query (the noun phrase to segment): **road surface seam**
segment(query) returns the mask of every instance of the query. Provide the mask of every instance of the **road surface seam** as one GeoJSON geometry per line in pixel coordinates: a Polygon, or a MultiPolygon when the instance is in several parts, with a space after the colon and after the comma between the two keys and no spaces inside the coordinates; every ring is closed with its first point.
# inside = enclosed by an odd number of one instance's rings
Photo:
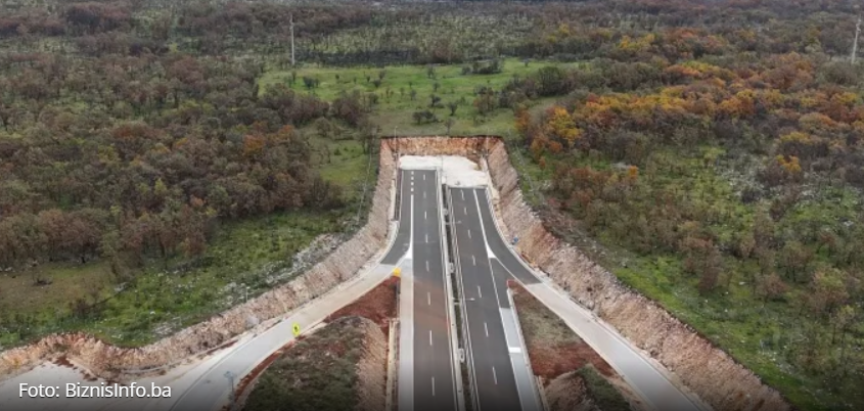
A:
{"type": "MultiPolygon", "coordinates": [[[[542,303],[566,323],[570,329],[579,334],[576,327],[564,316],[559,314],[531,289],[535,287],[545,288],[554,296],[558,296],[563,302],[572,306],[572,308],[562,308],[567,312],[578,312],[583,316],[582,320],[588,323],[592,322],[589,317],[593,318],[593,323],[604,330],[611,337],[618,340],[627,348],[643,363],[660,376],[676,391],[689,402],[692,408],[706,410],[711,409],[698,398],[694,398],[684,389],[678,387],[666,374],[669,370],[664,367],[658,367],[646,358],[644,351],[630,342],[615,329],[600,319],[587,314],[591,311],[582,306],[573,296],[562,289],[547,275],[538,274],[538,270],[528,266],[512,246],[501,234],[500,223],[496,217],[489,192],[484,189],[490,214],[505,248],[509,251],[531,276],[538,280],[538,284],[526,284],[503,264],[504,269],[542,303]]],[[[634,384],[628,373],[620,370],[615,366],[617,362],[602,350],[596,350],[600,356],[616,369],[630,386],[652,407],[656,407],[654,399],[648,395],[640,388],[640,384],[634,384]]]]}
{"type": "MultiPolygon", "coordinates": [[[[534,375],[530,363],[518,364],[512,359],[513,348],[523,349],[520,347],[514,347],[507,334],[506,321],[502,306],[492,263],[493,258],[497,260],[502,267],[503,265],[493,254],[488,253],[487,257],[489,269],[489,275],[492,281],[499,315],[501,319],[501,323],[505,341],[508,351],[508,359],[513,370],[514,376],[514,381],[520,401],[529,401],[529,398],[523,398],[523,396],[528,394],[519,389],[518,378],[520,367],[524,367],[522,371],[527,372],[532,382],[537,381],[533,379],[534,375]]],[[[477,189],[471,190],[477,210],[481,233],[485,247],[489,250],[488,238],[483,220],[483,215],[480,209],[479,198],[477,194],[477,189]]],[[[532,383],[530,389],[534,404],[536,405],[538,400],[536,389],[536,383],[532,383]]],[[[517,319],[515,325],[518,333],[519,324],[517,319]]]]}
{"type": "Polygon", "coordinates": [[[443,190],[441,179],[443,168],[435,174],[435,182],[436,200],[438,204],[438,224],[440,233],[439,238],[440,244],[442,248],[442,266],[444,271],[445,297],[449,333],[448,343],[450,348],[454,390],[457,411],[465,411],[464,395],[463,391],[464,387],[461,378],[461,364],[458,354],[458,343],[456,331],[455,316],[452,286],[452,281],[449,268],[449,248],[447,242],[447,233],[445,224],[444,213],[446,209],[442,196],[443,190]]]}
{"type": "MultiPolygon", "coordinates": [[[[458,249],[458,240],[455,227],[456,223],[455,213],[451,212],[451,217],[450,221],[452,238],[454,250],[454,265],[460,286],[459,292],[461,307],[460,312],[465,329],[464,336],[466,348],[465,353],[468,363],[470,382],[469,388],[472,394],[471,398],[474,405],[473,411],[480,411],[479,391],[477,385],[476,372],[473,359],[473,350],[470,335],[470,327],[467,315],[467,309],[465,289],[461,269],[461,258],[458,249]]],[[[448,199],[451,211],[453,210],[452,201],[453,189],[448,187],[449,192],[448,199]]],[[[464,192],[459,190],[462,195],[464,201],[464,192]]]]}

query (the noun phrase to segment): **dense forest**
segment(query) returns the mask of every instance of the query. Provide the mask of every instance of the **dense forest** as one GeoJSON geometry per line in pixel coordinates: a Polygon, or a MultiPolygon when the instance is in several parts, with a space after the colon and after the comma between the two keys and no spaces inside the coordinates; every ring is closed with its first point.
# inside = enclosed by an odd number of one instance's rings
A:
{"type": "MultiPolygon", "coordinates": [[[[120,274],[151,264],[206,256],[223,225],[285,213],[338,209],[353,198],[322,175],[321,164],[340,164],[339,150],[320,149],[349,141],[368,152],[377,129],[415,133],[498,133],[504,136],[522,174],[529,198],[560,235],[577,243],[629,285],[657,301],[750,368],[802,409],[860,409],[864,403],[857,391],[864,379],[864,117],[862,69],[851,57],[860,7],[852,0],[789,1],[785,0],[593,0],[566,2],[326,2],[108,1],[31,3],[5,0],[0,8],[0,270],[17,273],[63,261],[86,268],[101,262],[120,274]],[[296,38],[296,65],[291,66],[291,20],[296,38]]],[[[39,336],[26,313],[4,323],[12,344],[39,336]]],[[[58,328],[83,327],[78,321],[58,328]]]]}

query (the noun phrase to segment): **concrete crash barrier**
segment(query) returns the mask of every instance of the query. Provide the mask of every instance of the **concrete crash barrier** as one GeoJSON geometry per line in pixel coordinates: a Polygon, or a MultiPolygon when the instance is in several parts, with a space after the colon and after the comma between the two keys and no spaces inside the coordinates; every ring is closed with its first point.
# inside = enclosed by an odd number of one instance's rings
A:
{"type": "Polygon", "coordinates": [[[148,346],[131,349],[115,347],[83,334],[50,335],[36,343],[0,353],[0,376],[7,376],[61,352],[99,376],[130,370],[138,370],[163,366],[209,350],[246,330],[246,319],[253,315],[264,320],[274,318],[318,296],[354,275],[364,263],[385,245],[387,231],[391,184],[399,155],[451,155],[464,156],[475,161],[485,157],[498,197],[497,212],[509,234],[518,236],[520,252],[583,305],[592,300],[602,319],[680,378],[688,388],[716,410],[781,411],[792,409],[777,391],[762,383],[758,377],[694,330],[679,321],[657,304],[619,282],[613,274],[594,263],[578,249],[551,234],[524,200],[518,185],[518,174],[510,163],[506,148],[499,138],[490,136],[462,137],[389,137],[382,139],[378,180],[367,224],[350,240],[344,243],[323,261],[301,276],[254,299],[148,346]]]}
{"type": "Polygon", "coordinates": [[[484,157],[498,196],[496,213],[503,221],[508,237],[515,234],[519,239],[519,250],[524,258],[548,274],[557,285],[570,293],[575,300],[586,306],[591,302],[603,320],[614,327],[635,346],[648,353],[676,376],[703,401],[716,410],[780,411],[791,410],[790,406],[777,391],[763,383],[756,375],[688,326],[679,321],[656,303],[621,283],[614,274],[594,263],[576,247],[554,236],[524,200],[519,185],[519,175],[510,162],[506,147],[498,137],[488,136],[470,137],[446,137],[388,138],[381,143],[400,155],[460,155],[475,160],[484,157]]]}
{"type": "Polygon", "coordinates": [[[681,379],[687,387],[716,410],[784,411],[792,409],[778,392],[765,384],[752,372],[691,328],[679,321],[657,304],[621,283],[616,276],[593,262],[577,248],[552,235],[524,200],[519,189],[517,172],[510,163],[504,143],[493,144],[487,159],[490,173],[499,195],[499,214],[509,232],[519,237],[519,248],[522,253],[584,306],[592,301],[600,317],[615,328],[633,344],[648,353],[681,379]]]}
{"type": "Polygon", "coordinates": [[[126,348],[110,345],[92,336],[81,333],[56,334],[45,337],[37,342],[0,353],[0,378],[6,378],[27,370],[47,359],[62,354],[94,375],[105,378],[121,378],[127,373],[135,373],[166,366],[213,349],[246,331],[248,318],[255,317],[264,321],[275,318],[319,296],[355,275],[364,264],[386,245],[389,218],[390,194],[396,166],[395,158],[388,145],[382,144],[380,153],[378,178],[367,222],[353,237],[336,248],[331,254],[307,271],[290,281],[228,310],[149,345],[138,348],[126,348]]]}

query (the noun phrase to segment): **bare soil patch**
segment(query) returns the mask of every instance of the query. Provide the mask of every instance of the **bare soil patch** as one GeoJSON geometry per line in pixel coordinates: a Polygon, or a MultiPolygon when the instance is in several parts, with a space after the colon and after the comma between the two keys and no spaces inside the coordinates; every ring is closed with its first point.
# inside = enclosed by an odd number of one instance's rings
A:
{"type": "Polygon", "coordinates": [[[511,288],[534,374],[541,377],[551,410],[576,410],[591,411],[603,409],[597,403],[605,404],[610,401],[598,401],[594,396],[615,397],[609,390],[617,391],[629,403],[630,409],[639,410],[644,408],[644,404],[615,370],[558,317],[520,285],[515,282],[509,282],[511,288]],[[597,377],[589,382],[584,381],[583,375],[587,368],[593,369],[597,377]]]}
{"type": "Polygon", "coordinates": [[[383,408],[385,392],[389,320],[396,316],[396,309],[398,278],[391,277],[357,300],[330,315],[325,321],[327,325],[310,335],[298,337],[295,342],[287,345],[269,357],[238,384],[238,391],[245,410],[269,410],[271,406],[278,404],[291,404],[290,410],[355,410],[362,411],[383,408]]]}
{"type": "Polygon", "coordinates": [[[603,376],[610,377],[617,375],[608,363],[604,360],[559,318],[529,293],[520,285],[512,283],[513,296],[518,312],[522,329],[528,349],[534,373],[547,381],[555,378],[563,374],[580,368],[587,364],[593,365],[603,376]]]}
{"type": "Polygon", "coordinates": [[[396,306],[397,287],[399,283],[399,278],[395,277],[390,277],[365,295],[354,302],[331,314],[325,321],[329,323],[342,317],[351,316],[358,316],[366,318],[376,323],[387,336],[389,325],[389,319],[397,317],[396,306]]]}

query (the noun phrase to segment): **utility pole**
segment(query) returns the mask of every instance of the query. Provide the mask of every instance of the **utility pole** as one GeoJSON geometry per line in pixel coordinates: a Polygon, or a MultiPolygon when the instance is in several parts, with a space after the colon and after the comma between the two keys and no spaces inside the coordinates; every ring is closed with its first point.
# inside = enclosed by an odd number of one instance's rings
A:
{"type": "Polygon", "coordinates": [[[861,18],[859,14],[859,16],[856,25],[855,38],[854,38],[852,51],[851,58],[851,64],[855,65],[856,61],[859,33],[860,35],[861,18]]]}
{"type": "MultiPolygon", "coordinates": [[[[294,27],[293,14],[294,13],[290,14],[290,30],[291,52],[291,63],[292,67],[295,66],[296,62],[295,57],[295,46],[294,27]]],[[[860,23],[860,18],[859,20],[859,25],[860,23]]]]}

